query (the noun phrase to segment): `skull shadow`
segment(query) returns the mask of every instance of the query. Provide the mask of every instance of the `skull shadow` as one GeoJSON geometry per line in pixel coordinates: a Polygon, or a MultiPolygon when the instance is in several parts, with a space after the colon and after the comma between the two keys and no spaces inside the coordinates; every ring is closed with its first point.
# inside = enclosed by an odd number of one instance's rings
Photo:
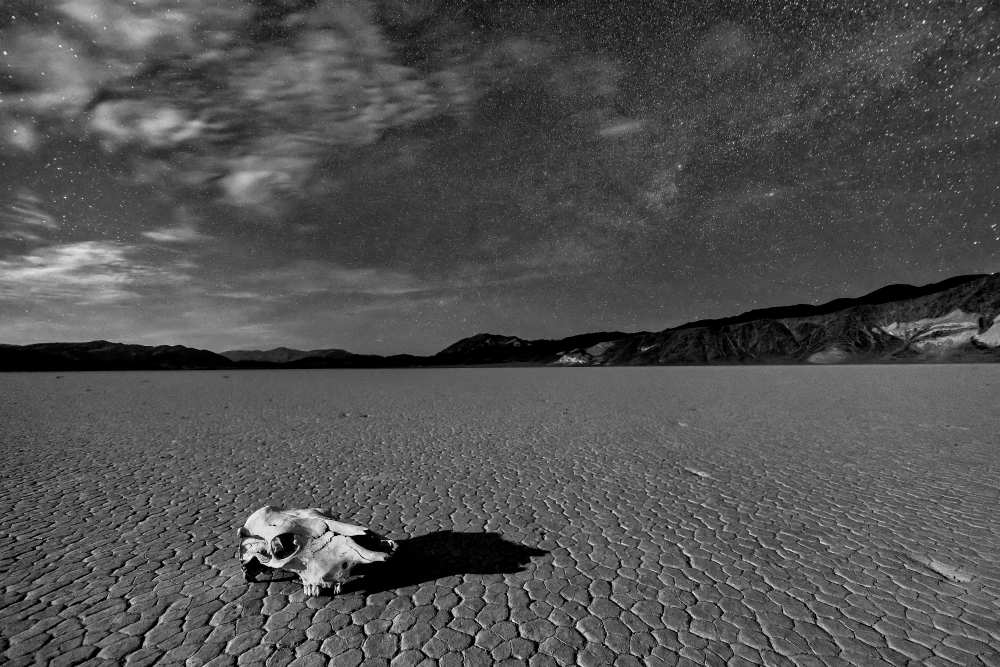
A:
{"type": "Polygon", "coordinates": [[[449,576],[471,574],[506,574],[519,572],[529,564],[531,558],[546,555],[547,551],[506,540],[497,533],[461,532],[446,530],[397,541],[397,549],[392,558],[383,563],[357,566],[353,572],[358,577],[344,584],[343,593],[358,591],[371,594],[413,586],[449,576]]]}

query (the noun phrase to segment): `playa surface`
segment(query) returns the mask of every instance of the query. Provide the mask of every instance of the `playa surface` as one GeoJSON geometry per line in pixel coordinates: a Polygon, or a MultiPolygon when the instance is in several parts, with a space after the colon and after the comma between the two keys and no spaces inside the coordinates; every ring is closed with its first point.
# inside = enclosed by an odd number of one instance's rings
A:
{"type": "Polygon", "coordinates": [[[0,375],[0,445],[3,454],[0,655],[6,664],[54,663],[339,665],[392,664],[670,665],[675,664],[1000,664],[1000,365],[878,367],[480,369],[21,374],[0,375]],[[323,507],[399,540],[405,559],[357,581],[338,597],[305,598],[298,583],[283,573],[246,584],[235,556],[236,530],[251,511],[264,504],[323,507]]]}

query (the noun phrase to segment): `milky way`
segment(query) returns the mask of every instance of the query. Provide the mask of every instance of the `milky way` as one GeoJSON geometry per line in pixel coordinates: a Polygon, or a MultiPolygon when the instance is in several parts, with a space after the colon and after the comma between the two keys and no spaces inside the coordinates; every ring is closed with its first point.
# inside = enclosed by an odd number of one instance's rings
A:
{"type": "Polygon", "coordinates": [[[479,330],[543,338],[597,330],[649,330],[757,307],[856,295],[888,283],[926,283],[955,274],[1000,271],[1000,7],[990,2],[573,2],[341,1],[75,0],[47,3],[6,1],[0,35],[0,342],[104,339],[209,347],[342,347],[360,352],[432,352],[479,330]]]}

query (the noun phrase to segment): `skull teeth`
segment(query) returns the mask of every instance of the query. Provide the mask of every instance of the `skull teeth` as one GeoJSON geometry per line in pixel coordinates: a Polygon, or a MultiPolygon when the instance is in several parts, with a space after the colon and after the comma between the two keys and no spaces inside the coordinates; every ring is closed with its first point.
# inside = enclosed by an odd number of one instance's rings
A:
{"type": "Polygon", "coordinates": [[[352,567],[358,564],[384,561],[395,551],[396,543],[364,527],[341,522],[322,510],[316,508],[292,509],[265,506],[252,513],[238,533],[241,543],[241,556],[248,581],[252,581],[255,572],[267,569],[281,568],[299,573],[306,595],[317,595],[323,588],[332,588],[335,595],[339,591],[341,582],[350,576],[352,567]]]}

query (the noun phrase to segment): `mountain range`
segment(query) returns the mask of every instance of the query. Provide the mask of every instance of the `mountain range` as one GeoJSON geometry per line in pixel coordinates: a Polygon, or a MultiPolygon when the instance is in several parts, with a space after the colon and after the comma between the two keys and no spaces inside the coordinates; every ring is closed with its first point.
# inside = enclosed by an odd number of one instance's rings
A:
{"type": "Polygon", "coordinates": [[[803,304],[754,310],[736,316],[693,322],[655,332],[597,332],[557,339],[529,340],[509,336],[484,333],[460,340],[431,356],[399,355],[385,356],[356,354],[340,349],[299,350],[282,347],[269,350],[232,350],[219,353],[181,346],[144,346],[101,341],[0,346],[0,371],[288,368],[364,368],[491,365],[550,365],[573,366],[630,365],[895,363],[1000,361],[1000,273],[958,276],[926,286],[890,285],[860,297],[839,299],[818,305],[803,304]]]}

